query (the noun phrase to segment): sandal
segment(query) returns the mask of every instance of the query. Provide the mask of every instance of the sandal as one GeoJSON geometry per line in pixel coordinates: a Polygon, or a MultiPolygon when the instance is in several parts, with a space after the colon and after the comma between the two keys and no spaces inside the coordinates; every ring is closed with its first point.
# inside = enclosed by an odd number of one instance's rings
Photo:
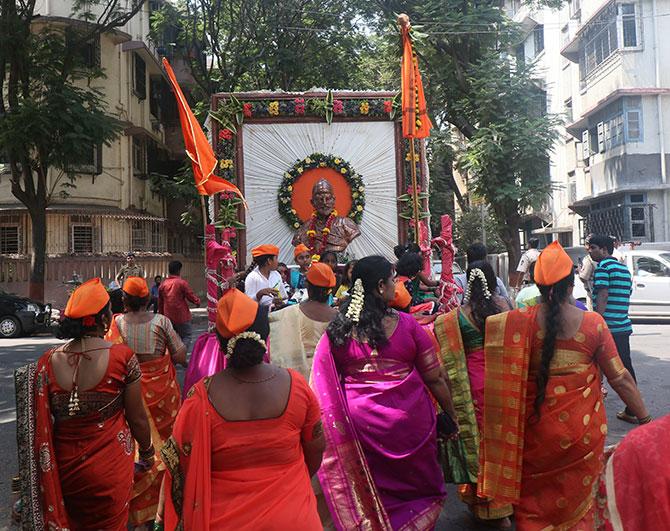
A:
{"type": "Polygon", "coordinates": [[[639,422],[637,418],[633,416],[628,414],[624,409],[616,414],[616,416],[618,419],[631,424],[639,424],[639,422]]]}

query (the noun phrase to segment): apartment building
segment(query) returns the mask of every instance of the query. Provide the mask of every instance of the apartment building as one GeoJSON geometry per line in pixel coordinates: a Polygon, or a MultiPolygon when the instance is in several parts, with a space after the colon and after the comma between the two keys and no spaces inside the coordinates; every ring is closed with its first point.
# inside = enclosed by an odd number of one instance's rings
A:
{"type": "MultiPolygon", "coordinates": [[[[145,2],[139,13],[122,28],[106,33],[91,44],[87,59],[104,69],[106,77],[92,82],[105,94],[108,112],[124,122],[123,133],[110,145],[91,146],[90,159],[77,168],[76,188],[67,188],[67,197],[60,197],[57,185],[53,202],[47,210],[47,265],[46,300],[62,299],[63,283],[74,275],[84,278],[96,275],[111,281],[126,252],[135,251],[149,276],[167,273],[167,262],[174,256],[188,264],[197,264],[198,277],[202,277],[200,262],[201,247],[194,235],[179,223],[179,210],[154,191],[150,178],[152,174],[170,175],[180,166],[183,155],[177,111],[161,67],[158,52],[148,38],[151,12],[159,7],[158,1],[145,2]]],[[[31,247],[30,219],[24,207],[11,195],[8,168],[0,163],[0,288],[26,295],[31,247]]],[[[72,3],[67,0],[37,0],[35,26],[48,25],[54,26],[83,23],[72,18],[72,3]]],[[[51,171],[50,186],[62,177],[51,171]]]]}
{"type": "Polygon", "coordinates": [[[670,55],[670,0],[602,1],[571,0],[563,9],[531,11],[515,2],[507,3],[508,12],[525,27],[531,28],[523,43],[525,49],[535,50],[537,28],[542,27],[544,51],[534,57],[545,82],[549,112],[564,114],[566,123],[551,159],[551,174],[555,189],[552,198],[552,221],[536,232],[549,235],[565,244],[579,245],[588,233],[608,233],[630,241],[654,242],[670,240],[667,169],[670,120],[670,71],[662,65],[670,55]]]}

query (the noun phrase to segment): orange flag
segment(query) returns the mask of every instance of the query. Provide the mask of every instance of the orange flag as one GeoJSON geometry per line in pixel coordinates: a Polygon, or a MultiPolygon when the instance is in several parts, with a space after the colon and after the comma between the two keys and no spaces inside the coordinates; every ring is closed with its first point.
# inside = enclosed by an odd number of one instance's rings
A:
{"type": "Polygon", "coordinates": [[[196,118],[190,108],[176,79],[173,71],[167,59],[163,58],[163,64],[176,97],[186,152],[192,163],[195,185],[200,195],[211,195],[221,192],[232,192],[238,195],[244,200],[242,193],[234,184],[213,174],[218,161],[208,140],[196,118]]]}
{"type": "Polygon", "coordinates": [[[401,69],[401,84],[403,136],[407,138],[424,138],[429,136],[432,124],[427,114],[426,104],[421,76],[419,71],[417,57],[412,47],[411,37],[409,33],[410,29],[409,18],[406,14],[400,14],[398,20],[401,30],[403,50],[401,69]]]}

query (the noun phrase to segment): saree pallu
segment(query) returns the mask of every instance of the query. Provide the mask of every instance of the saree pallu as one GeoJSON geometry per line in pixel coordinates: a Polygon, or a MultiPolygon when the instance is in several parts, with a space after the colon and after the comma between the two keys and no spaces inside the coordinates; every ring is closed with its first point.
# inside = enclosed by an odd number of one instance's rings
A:
{"type": "Polygon", "coordinates": [[[459,426],[459,445],[451,443],[444,446],[447,453],[447,466],[455,465],[446,475],[461,482],[458,491],[462,501],[468,505],[478,519],[489,520],[503,518],[512,514],[513,510],[509,503],[502,503],[477,495],[477,480],[479,465],[480,443],[480,432],[483,422],[484,384],[485,369],[483,348],[466,353],[459,322],[460,309],[456,308],[447,314],[440,316],[436,321],[434,330],[440,346],[440,357],[449,379],[451,394],[459,426]]]}
{"type": "Polygon", "coordinates": [[[320,402],[327,445],[318,478],[337,529],[368,529],[373,530],[432,529],[441,511],[445,495],[441,471],[437,465],[436,424],[434,406],[416,369],[400,380],[378,378],[371,372],[369,380],[343,385],[332,356],[329,338],[325,334],[317,347],[312,374],[312,386],[320,402]]]}
{"type": "Polygon", "coordinates": [[[648,424],[636,428],[629,433],[615,449],[606,466],[605,479],[609,525],[604,525],[601,529],[609,531],[645,531],[667,529],[670,524],[670,461],[667,455],[670,444],[670,414],[648,424]]]}
{"type": "MultiPolygon", "coordinates": [[[[158,455],[165,442],[171,435],[174,422],[181,404],[179,385],[176,378],[176,371],[169,355],[165,355],[160,358],[140,363],[142,373],[141,384],[143,400],[151,431],[152,441],[158,455]]],[[[132,498],[130,505],[130,515],[129,520],[131,524],[138,525],[154,519],[158,505],[160,489],[165,469],[165,465],[158,458],[152,468],[135,474],[132,498]]]]}
{"type": "Polygon", "coordinates": [[[23,388],[17,389],[19,416],[21,420],[20,437],[27,435],[26,442],[32,442],[32,449],[24,459],[29,461],[28,472],[23,474],[22,490],[30,505],[22,519],[31,516],[30,529],[66,530],[89,529],[126,530],[128,514],[128,502],[132,491],[134,442],[124,416],[122,407],[108,417],[95,414],[60,421],[54,427],[49,397],[47,370],[50,356],[45,354],[37,363],[34,378],[24,378],[32,372],[31,367],[16,380],[23,388]],[[32,414],[24,409],[27,405],[33,409],[32,414]],[[25,421],[33,421],[33,426],[25,425],[25,421]]]}

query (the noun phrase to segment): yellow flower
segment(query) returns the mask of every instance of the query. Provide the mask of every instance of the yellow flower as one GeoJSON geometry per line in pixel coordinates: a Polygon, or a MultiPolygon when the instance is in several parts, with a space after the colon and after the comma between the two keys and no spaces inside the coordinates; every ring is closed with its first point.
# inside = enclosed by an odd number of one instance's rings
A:
{"type": "Polygon", "coordinates": [[[300,224],[296,222],[296,223],[293,224],[294,228],[298,229],[300,226],[300,224]]]}
{"type": "Polygon", "coordinates": [[[289,178],[291,177],[290,173],[286,172],[284,174],[284,178],[289,178]]]}
{"type": "Polygon", "coordinates": [[[316,232],[315,231],[310,229],[310,230],[307,231],[307,235],[310,236],[315,236],[316,234],[316,232]]]}
{"type": "Polygon", "coordinates": [[[361,192],[361,193],[365,191],[365,190],[364,186],[359,186],[359,192],[361,192]]]}
{"type": "Polygon", "coordinates": [[[331,232],[329,228],[328,227],[324,227],[322,230],[322,233],[325,234],[329,234],[331,232]]]}
{"type": "Polygon", "coordinates": [[[292,185],[289,185],[287,188],[287,189],[290,193],[293,189],[292,185]]]}
{"type": "Polygon", "coordinates": [[[321,167],[325,167],[326,165],[326,163],[324,162],[320,162],[319,165],[321,167]]]}
{"type": "Polygon", "coordinates": [[[354,192],[353,191],[352,196],[354,199],[358,197],[359,196],[358,192],[354,192]]]}
{"type": "Polygon", "coordinates": [[[359,204],[356,208],[356,209],[358,212],[362,212],[363,211],[363,207],[360,205],[359,204]]]}
{"type": "Polygon", "coordinates": [[[295,209],[291,209],[291,213],[295,215],[297,213],[295,209]]]}
{"type": "Polygon", "coordinates": [[[340,164],[341,160],[339,158],[335,158],[334,161],[335,164],[340,164]]]}
{"type": "Polygon", "coordinates": [[[298,167],[297,169],[298,173],[302,174],[304,170],[303,167],[298,167]]]}
{"type": "Polygon", "coordinates": [[[279,115],[279,102],[277,101],[273,101],[269,103],[268,108],[268,113],[273,116],[275,116],[279,115]]]}
{"type": "Polygon", "coordinates": [[[369,103],[366,101],[365,101],[360,104],[360,113],[363,115],[367,115],[369,111],[369,103]]]}
{"type": "Polygon", "coordinates": [[[337,217],[338,215],[338,211],[335,209],[333,209],[332,214],[333,216],[337,217]]]}
{"type": "Polygon", "coordinates": [[[315,263],[319,262],[321,257],[319,254],[314,254],[312,257],[312,262],[315,263]]]}
{"type": "Polygon", "coordinates": [[[222,159],[220,162],[220,168],[222,169],[226,169],[233,168],[233,160],[231,159],[222,159]]]}
{"type": "Polygon", "coordinates": [[[311,158],[307,157],[309,158],[306,158],[304,162],[308,164],[311,164],[312,162],[311,158]]]}
{"type": "Polygon", "coordinates": [[[421,120],[418,120],[417,118],[416,123],[416,127],[419,128],[423,125],[422,124],[421,120]]]}
{"type": "Polygon", "coordinates": [[[347,169],[346,168],[342,168],[341,171],[342,174],[346,174],[347,173],[347,169]]]}

